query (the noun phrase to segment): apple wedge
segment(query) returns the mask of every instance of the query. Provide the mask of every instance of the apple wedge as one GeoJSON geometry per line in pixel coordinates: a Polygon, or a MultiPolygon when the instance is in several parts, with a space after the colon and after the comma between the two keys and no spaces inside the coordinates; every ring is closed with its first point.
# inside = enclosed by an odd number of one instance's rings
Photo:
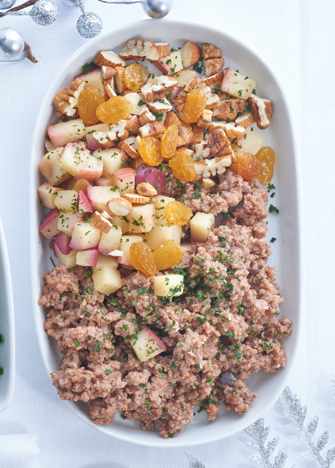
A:
{"type": "Polygon", "coordinates": [[[52,209],[56,207],[55,202],[55,200],[57,196],[63,189],[55,187],[54,187],[49,183],[48,182],[44,182],[38,189],[38,194],[42,205],[48,208],[52,209]]]}
{"type": "Polygon", "coordinates": [[[245,132],[244,138],[240,139],[236,141],[237,151],[235,152],[243,151],[256,155],[265,142],[265,138],[256,131],[255,131],[253,127],[248,127],[245,132]]]}
{"type": "Polygon", "coordinates": [[[86,137],[86,129],[84,123],[81,119],[76,119],[65,122],[61,122],[54,124],[49,125],[47,128],[47,132],[50,139],[55,148],[58,148],[66,145],[66,144],[80,140],[86,137]]]}
{"type": "Polygon", "coordinates": [[[62,254],[58,246],[53,242],[53,249],[55,257],[60,261],[62,265],[66,266],[67,268],[71,268],[75,266],[76,266],[76,253],[78,253],[74,250],[71,250],[69,254],[66,255],[62,254]]]}
{"type": "Polygon", "coordinates": [[[240,98],[245,100],[248,99],[256,85],[256,82],[248,77],[241,74],[235,71],[230,68],[228,68],[225,73],[222,81],[221,88],[221,92],[227,93],[235,97],[240,98]]]}
{"type": "Polygon", "coordinates": [[[113,225],[113,226],[108,233],[106,233],[102,232],[101,235],[98,247],[99,252],[103,254],[104,255],[108,255],[111,251],[116,250],[118,250],[120,246],[120,241],[122,233],[121,228],[117,226],[113,225]]]}
{"type": "Polygon", "coordinates": [[[53,239],[53,243],[56,244],[60,251],[63,255],[67,255],[71,252],[71,248],[69,246],[71,239],[71,237],[62,232],[59,232],[53,239]]]}
{"type": "Polygon", "coordinates": [[[86,87],[94,87],[99,90],[99,91],[103,96],[105,92],[101,71],[101,69],[97,67],[90,70],[86,73],[85,74],[83,73],[75,76],[74,79],[79,78],[84,81],[86,82],[85,88],[86,87]]]}
{"type": "Polygon", "coordinates": [[[161,195],[157,196],[152,198],[152,203],[153,203],[155,207],[156,217],[156,225],[159,226],[169,226],[170,224],[167,219],[165,214],[165,210],[167,203],[174,201],[176,200],[173,198],[161,195]]]}
{"type": "Polygon", "coordinates": [[[164,242],[168,240],[174,240],[179,246],[181,242],[182,230],[182,226],[172,225],[167,226],[157,226],[153,228],[150,232],[145,235],[144,239],[152,250],[155,250],[161,246],[164,242]]]}
{"type": "Polygon", "coordinates": [[[98,250],[96,249],[87,249],[89,250],[78,251],[76,255],[76,264],[82,266],[91,267],[95,267],[97,263],[98,259],[98,250]]]}
{"type": "Polygon", "coordinates": [[[184,276],[176,274],[170,274],[166,275],[156,276],[153,278],[154,282],[154,295],[162,297],[172,297],[179,296],[183,294],[184,284],[184,276]]]}
{"type": "Polygon", "coordinates": [[[103,267],[95,270],[92,277],[94,284],[94,288],[99,292],[106,295],[109,295],[113,293],[121,287],[121,277],[120,273],[117,269],[107,266],[103,267]]]}
{"type": "Polygon", "coordinates": [[[72,234],[75,224],[83,220],[83,213],[59,213],[58,218],[58,222],[57,226],[59,230],[60,231],[68,235],[68,236],[72,236],[72,234]]]}
{"type": "Polygon", "coordinates": [[[39,231],[48,239],[50,239],[58,234],[60,231],[58,228],[58,217],[59,213],[56,207],[48,213],[41,224],[39,231]]]}
{"type": "Polygon", "coordinates": [[[169,56],[164,57],[159,61],[154,63],[157,67],[162,73],[167,75],[171,75],[177,72],[178,72],[184,68],[183,65],[181,49],[177,51],[171,52],[169,56]]]}
{"type": "Polygon", "coordinates": [[[78,197],[78,193],[74,190],[64,190],[59,192],[58,193],[54,202],[59,211],[64,212],[68,212],[73,213],[77,212],[78,197]]]}
{"type": "Polygon", "coordinates": [[[122,255],[116,258],[116,261],[120,264],[128,266],[133,267],[133,264],[130,258],[130,252],[129,254],[131,244],[136,242],[140,242],[144,240],[143,239],[142,237],[138,235],[130,235],[128,236],[121,236],[120,240],[119,249],[122,253],[122,255]]]}
{"type": "Polygon", "coordinates": [[[93,210],[90,204],[88,199],[85,194],[81,189],[78,193],[78,212],[83,213],[93,213],[93,210]]]}
{"type": "Polygon", "coordinates": [[[210,232],[214,226],[215,222],[215,218],[213,214],[207,213],[197,212],[191,220],[190,222],[191,236],[191,240],[197,242],[205,242],[207,239],[210,232]]]}
{"type": "Polygon", "coordinates": [[[99,269],[106,267],[117,269],[118,268],[118,264],[115,259],[112,259],[114,258],[101,254],[103,253],[98,253],[98,258],[96,266],[92,268],[92,271],[95,272],[99,269]]]}
{"type": "Polygon", "coordinates": [[[77,250],[86,250],[98,247],[99,242],[100,238],[100,231],[96,228],[88,223],[83,222],[79,222],[75,224],[73,229],[71,242],[70,243],[70,248],[77,250]]]}
{"type": "Polygon", "coordinates": [[[119,190],[121,194],[128,193],[134,193],[135,191],[135,178],[136,172],[131,168],[121,168],[114,172],[112,179],[113,185],[115,185],[119,190]]]}
{"type": "Polygon", "coordinates": [[[121,168],[125,165],[128,158],[127,154],[119,148],[105,148],[97,150],[93,153],[93,156],[102,161],[103,165],[103,171],[102,176],[107,178],[111,178],[116,171],[121,168]]]}
{"type": "Polygon", "coordinates": [[[151,231],[155,227],[156,223],[156,219],[155,208],[153,204],[148,204],[146,205],[134,206],[130,214],[125,217],[129,223],[129,233],[147,233],[151,231]]]}
{"type": "Polygon", "coordinates": [[[90,204],[94,211],[98,211],[101,212],[106,211],[110,214],[108,207],[108,203],[111,198],[118,197],[120,196],[120,194],[116,187],[102,186],[86,186],[86,195],[90,204]]]}
{"type": "Polygon", "coordinates": [[[82,141],[77,143],[69,143],[64,148],[60,159],[61,167],[77,179],[95,180],[102,176],[103,170],[103,162],[91,155],[85,144],[82,141]]]}
{"type": "Polygon", "coordinates": [[[131,345],[133,348],[136,355],[141,362],[144,362],[163,352],[167,349],[164,343],[151,329],[147,327],[143,327],[141,331],[132,338],[131,345]]]}
{"type": "Polygon", "coordinates": [[[40,173],[47,179],[50,184],[54,186],[58,186],[71,178],[71,174],[67,172],[61,167],[60,162],[61,154],[63,150],[63,146],[47,153],[43,156],[38,168],[40,173]]]}

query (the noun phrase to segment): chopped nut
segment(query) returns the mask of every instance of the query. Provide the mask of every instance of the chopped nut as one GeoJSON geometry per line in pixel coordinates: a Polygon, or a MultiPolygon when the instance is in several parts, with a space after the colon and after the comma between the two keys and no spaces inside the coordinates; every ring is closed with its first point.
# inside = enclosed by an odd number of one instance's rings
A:
{"type": "Polygon", "coordinates": [[[266,129],[270,124],[270,118],[271,120],[273,110],[272,101],[268,99],[263,99],[254,95],[249,97],[247,101],[250,106],[252,115],[257,124],[258,128],[262,129],[266,129]]]}
{"type": "Polygon", "coordinates": [[[195,160],[203,159],[207,159],[211,154],[210,148],[207,144],[207,142],[203,140],[199,143],[195,145],[195,160]]]}
{"type": "Polygon", "coordinates": [[[204,60],[216,58],[220,58],[222,57],[222,53],[220,49],[214,45],[212,44],[204,43],[202,47],[204,60]]]}
{"type": "Polygon", "coordinates": [[[122,256],[123,254],[123,252],[119,250],[114,250],[110,252],[109,251],[108,256],[117,257],[122,256]]]}
{"type": "Polygon", "coordinates": [[[126,122],[125,120],[121,120],[116,124],[112,124],[108,130],[104,132],[95,132],[92,134],[93,138],[101,144],[103,145],[109,142],[115,141],[116,140],[120,138],[120,139],[124,139],[128,138],[129,134],[129,133],[126,128],[126,122]]]}
{"type": "Polygon", "coordinates": [[[155,44],[161,57],[165,57],[169,55],[170,55],[170,44],[161,42],[160,42],[155,43],[155,44]]]}
{"type": "Polygon", "coordinates": [[[199,161],[194,161],[195,170],[198,176],[205,178],[207,178],[211,176],[215,176],[217,174],[222,174],[226,171],[226,167],[231,165],[231,156],[224,156],[222,157],[216,157],[212,159],[206,159],[199,161]]]}
{"type": "Polygon", "coordinates": [[[184,67],[188,67],[193,65],[197,63],[200,60],[201,56],[201,49],[194,43],[190,41],[188,41],[182,46],[181,51],[182,59],[184,67]]]}
{"type": "Polygon", "coordinates": [[[216,155],[214,154],[220,153],[221,156],[227,155],[231,155],[232,151],[230,143],[223,129],[221,128],[217,128],[206,135],[206,138],[208,145],[211,149],[211,154],[216,155]]]}
{"type": "Polygon", "coordinates": [[[235,120],[238,114],[239,113],[244,111],[246,105],[246,101],[242,99],[231,99],[229,100],[221,101],[214,107],[213,112],[213,116],[220,118],[224,120],[231,120],[231,121],[235,120]]]}
{"type": "Polygon", "coordinates": [[[115,68],[108,66],[103,65],[101,68],[101,74],[103,79],[106,80],[107,80],[113,77],[116,73],[117,72],[115,68]]]}
{"type": "Polygon", "coordinates": [[[196,76],[196,72],[194,70],[190,70],[184,69],[186,70],[181,70],[178,72],[172,75],[177,81],[177,86],[180,88],[187,86],[188,83],[196,76]]]}
{"type": "Polygon", "coordinates": [[[180,126],[178,128],[179,135],[182,137],[185,142],[186,145],[188,145],[192,143],[194,139],[194,134],[192,128],[193,127],[189,124],[184,122],[182,122],[180,126]]]}
{"type": "Polygon", "coordinates": [[[129,40],[124,48],[120,53],[120,57],[126,60],[133,60],[137,61],[143,58],[153,62],[160,60],[160,54],[158,48],[154,43],[150,41],[136,40],[129,40]]]}
{"type": "Polygon", "coordinates": [[[187,93],[194,89],[203,81],[202,78],[196,77],[190,80],[184,90],[185,93],[187,93]]]}
{"type": "Polygon", "coordinates": [[[139,118],[137,115],[133,115],[130,119],[126,120],[126,130],[127,130],[131,133],[136,133],[137,131],[140,127],[140,125],[141,127],[139,118]]]}
{"type": "Polygon", "coordinates": [[[150,203],[150,198],[148,197],[136,194],[134,194],[128,193],[123,196],[127,199],[125,200],[127,200],[133,204],[146,204],[150,203]]]}
{"type": "Polygon", "coordinates": [[[180,120],[177,116],[173,111],[169,112],[168,113],[165,120],[164,125],[167,128],[172,125],[176,125],[178,127],[182,124],[180,120]]]}
{"type": "Polygon", "coordinates": [[[150,183],[146,182],[141,182],[143,183],[138,184],[136,188],[138,194],[147,197],[153,197],[157,195],[157,191],[150,183]]]}
{"type": "Polygon", "coordinates": [[[204,64],[205,72],[206,77],[210,77],[218,73],[222,68],[223,67],[225,62],[223,58],[212,58],[210,59],[204,60],[204,64]]]}
{"type": "Polygon", "coordinates": [[[155,112],[161,113],[162,112],[170,112],[168,111],[172,110],[172,106],[170,102],[165,98],[163,99],[158,100],[151,102],[147,102],[147,105],[150,110],[150,111],[155,112]]]}
{"type": "Polygon", "coordinates": [[[123,150],[129,156],[133,159],[137,159],[140,157],[139,153],[132,148],[132,146],[125,141],[120,141],[117,146],[123,150]]]}
{"type": "Polygon", "coordinates": [[[69,117],[73,117],[76,113],[76,109],[79,95],[84,88],[86,83],[82,79],[76,78],[71,84],[69,89],[65,88],[58,93],[55,97],[53,101],[53,106],[55,107],[56,111],[60,113],[61,115],[65,115],[69,117]]]}
{"type": "Polygon", "coordinates": [[[105,233],[108,233],[113,225],[111,225],[113,224],[98,212],[96,210],[93,215],[91,221],[92,225],[101,231],[105,233]]]}
{"type": "Polygon", "coordinates": [[[247,113],[245,113],[237,118],[236,117],[235,123],[236,125],[241,126],[246,129],[246,128],[254,123],[255,123],[255,121],[251,113],[249,112],[247,113]]]}
{"type": "Polygon", "coordinates": [[[178,82],[174,77],[162,75],[149,80],[141,89],[142,95],[143,93],[144,98],[147,102],[151,102],[165,97],[169,94],[172,93],[178,82]]]}
{"type": "Polygon", "coordinates": [[[201,180],[201,184],[203,188],[209,190],[216,185],[214,181],[212,179],[208,178],[204,178],[201,180]]]}
{"type": "Polygon", "coordinates": [[[148,123],[143,126],[139,128],[138,133],[141,138],[143,138],[149,136],[156,136],[164,132],[166,127],[162,124],[158,122],[154,122],[152,123],[148,123]]]}
{"type": "Polygon", "coordinates": [[[112,51],[101,51],[97,57],[95,61],[95,62],[99,67],[104,66],[113,67],[120,66],[124,66],[127,64],[126,63],[122,58],[112,51]]]}
{"type": "Polygon", "coordinates": [[[183,90],[177,97],[174,101],[174,105],[178,113],[181,113],[183,110],[187,97],[187,95],[183,90]]]}
{"type": "Polygon", "coordinates": [[[111,213],[116,216],[126,216],[131,212],[133,208],[131,203],[126,198],[117,197],[110,199],[107,205],[111,213]]]}
{"type": "Polygon", "coordinates": [[[202,139],[203,141],[204,133],[204,129],[196,125],[194,125],[193,127],[194,139],[193,137],[192,147],[193,151],[195,149],[195,145],[201,143],[202,139]]]}
{"type": "Polygon", "coordinates": [[[197,122],[197,126],[203,129],[207,129],[208,128],[210,123],[211,123],[213,113],[211,110],[207,109],[205,109],[202,113],[197,122]]]}
{"type": "Polygon", "coordinates": [[[177,142],[177,146],[178,148],[184,146],[185,144],[185,142],[183,138],[179,135],[178,134],[177,142]]]}
{"type": "Polygon", "coordinates": [[[116,96],[114,79],[112,76],[111,78],[103,80],[105,92],[108,96],[110,98],[116,96]]]}
{"type": "Polygon", "coordinates": [[[204,83],[208,86],[212,86],[214,85],[221,84],[224,74],[223,70],[221,69],[218,73],[214,75],[204,79],[204,83]]]}
{"type": "Polygon", "coordinates": [[[143,126],[148,123],[150,123],[155,122],[156,118],[155,117],[150,111],[148,108],[145,108],[139,115],[139,117],[140,125],[143,126]]]}
{"type": "Polygon", "coordinates": [[[127,88],[124,81],[125,67],[120,66],[116,66],[118,67],[115,67],[116,71],[116,73],[114,77],[116,87],[119,94],[122,94],[127,88]]]}
{"type": "Polygon", "coordinates": [[[240,139],[244,137],[245,131],[244,127],[237,125],[236,126],[236,122],[229,122],[231,123],[223,122],[211,122],[208,128],[210,132],[218,128],[222,128],[226,134],[228,138],[234,139],[236,138],[240,139]]]}

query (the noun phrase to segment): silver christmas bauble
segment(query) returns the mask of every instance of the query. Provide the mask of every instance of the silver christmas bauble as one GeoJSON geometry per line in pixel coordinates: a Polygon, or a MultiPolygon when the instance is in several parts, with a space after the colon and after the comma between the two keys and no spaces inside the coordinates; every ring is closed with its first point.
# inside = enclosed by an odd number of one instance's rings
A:
{"type": "Polygon", "coordinates": [[[87,13],[83,13],[79,18],[77,22],[77,29],[80,35],[86,38],[91,38],[95,37],[101,33],[103,25],[101,18],[95,13],[89,12],[87,13]]]}
{"type": "Polygon", "coordinates": [[[58,13],[58,5],[49,0],[39,0],[33,7],[31,11],[30,10],[30,15],[35,23],[39,24],[44,26],[49,25],[55,21],[58,13]]]}
{"type": "Polygon", "coordinates": [[[14,4],[15,4],[16,0],[0,0],[0,10],[3,10],[11,8],[14,4]]]}
{"type": "MultiPolygon", "coordinates": [[[[70,7],[77,7],[81,6],[79,4],[79,0],[62,0],[62,2],[65,6],[70,7]]],[[[84,4],[86,0],[82,0],[82,1],[84,4]]]]}
{"type": "Polygon", "coordinates": [[[8,61],[15,60],[19,60],[25,56],[24,49],[25,44],[23,38],[20,33],[13,28],[7,27],[0,30],[0,61],[4,60],[8,61]]]}
{"type": "Polygon", "coordinates": [[[165,17],[169,12],[172,6],[172,0],[144,0],[142,4],[143,8],[147,15],[151,17],[151,18],[158,19],[165,17]]]}

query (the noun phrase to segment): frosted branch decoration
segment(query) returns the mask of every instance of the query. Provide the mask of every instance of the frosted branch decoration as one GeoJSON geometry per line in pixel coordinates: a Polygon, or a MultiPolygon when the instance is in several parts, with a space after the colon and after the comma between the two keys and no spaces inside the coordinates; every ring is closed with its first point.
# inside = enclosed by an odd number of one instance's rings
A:
{"type": "Polygon", "coordinates": [[[189,468],[205,468],[205,467],[202,462],[201,462],[191,455],[187,453],[188,454],[186,454],[188,458],[190,463],[189,464],[189,468]]]}
{"type": "Polygon", "coordinates": [[[286,387],[281,395],[280,400],[283,408],[284,416],[293,423],[300,436],[299,438],[300,442],[304,443],[309,447],[308,451],[303,453],[303,456],[309,459],[318,461],[319,465],[323,468],[329,468],[335,459],[335,447],[327,451],[325,458],[321,457],[321,452],[329,441],[329,432],[327,431],[323,432],[315,445],[313,441],[313,437],[318,426],[319,417],[315,416],[310,422],[306,429],[305,422],[307,407],[302,405],[300,399],[298,399],[296,395],[293,395],[289,387],[286,387]]]}
{"type": "Polygon", "coordinates": [[[280,468],[284,467],[287,457],[288,456],[281,451],[280,450],[275,458],[273,465],[270,459],[271,456],[275,450],[279,440],[280,439],[276,438],[266,444],[267,439],[270,431],[270,427],[264,427],[264,419],[259,419],[245,430],[254,440],[253,442],[247,442],[248,446],[259,452],[261,459],[258,455],[253,455],[249,458],[258,466],[266,468],[280,468]]]}

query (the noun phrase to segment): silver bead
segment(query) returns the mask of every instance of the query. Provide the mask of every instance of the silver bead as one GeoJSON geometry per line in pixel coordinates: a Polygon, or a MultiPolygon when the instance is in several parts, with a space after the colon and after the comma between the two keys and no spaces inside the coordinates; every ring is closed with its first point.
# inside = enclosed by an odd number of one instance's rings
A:
{"type": "Polygon", "coordinates": [[[91,38],[95,37],[101,33],[103,25],[101,18],[95,13],[89,12],[87,13],[83,13],[79,18],[77,22],[77,29],[80,35],[86,38],[91,38]]]}
{"type": "Polygon", "coordinates": [[[147,15],[151,17],[151,18],[158,19],[165,17],[169,12],[172,6],[172,0],[145,0],[142,4],[143,8],[147,15]]]}
{"type": "Polygon", "coordinates": [[[20,33],[14,29],[9,27],[7,27],[0,30],[0,61],[5,61],[20,60],[25,57],[24,48],[25,45],[24,40],[20,33]]]}
{"type": "Polygon", "coordinates": [[[49,0],[39,0],[33,7],[31,11],[30,10],[30,15],[35,23],[39,24],[44,26],[49,25],[55,21],[58,13],[58,5],[49,0]]]}
{"type": "MultiPolygon", "coordinates": [[[[79,4],[79,0],[62,0],[62,2],[65,6],[70,7],[77,7],[81,6],[79,4]]],[[[83,2],[84,4],[86,0],[83,0],[83,2]]]]}
{"type": "Polygon", "coordinates": [[[11,8],[15,4],[16,0],[0,0],[0,10],[3,10],[11,8]]]}

